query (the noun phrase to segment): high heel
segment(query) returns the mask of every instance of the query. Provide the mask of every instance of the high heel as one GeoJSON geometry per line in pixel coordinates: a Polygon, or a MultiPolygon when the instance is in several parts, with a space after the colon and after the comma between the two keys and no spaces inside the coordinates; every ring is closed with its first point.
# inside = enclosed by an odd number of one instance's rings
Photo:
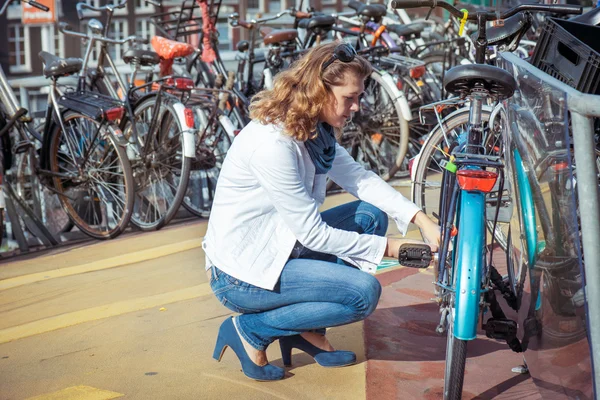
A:
{"type": "Polygon", "coordinates": [[[226,348],[230,347],[238,357],[243,371],[246,376],[252,379],[260,381],[266,381],[279,380],[283,378],[285,374],[285,370],[271,364],[267,364],[261,367],[255,364],[249,357],[242,343],[239,335],[233,323],[232,317],[228,317],[222,324],[219,331],[215,348],[213,354],[213,358],[220,362],[226,348]]]}
{"type": "Polygon", "coordinates": [[[296,348],[301,350],[312,356],[317,363],[324,367],[339,367],[351,365],[356,362],[356,354],[350,351],[325,351],[315,346],[309,342],[300,335],[296,335],[292,336],[282,337],[279,340],[280,347],[282,355],[282,360],[285,366],[291,366],[291,356],[292,348],[296,348]]]}

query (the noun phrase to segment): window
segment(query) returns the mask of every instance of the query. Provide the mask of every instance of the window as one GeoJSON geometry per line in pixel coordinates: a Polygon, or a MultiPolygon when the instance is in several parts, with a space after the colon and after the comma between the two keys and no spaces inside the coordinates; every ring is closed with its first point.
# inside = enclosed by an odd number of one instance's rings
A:
{"type": "Polygon", "coordinates": [[[155,6],[149,3],[145,0],[136,0],[135,3],[135,8],[136,12],[145,12],[154,13],[155,11],[155,6]]]}
{"type": "Polygon", "coordinates": [[[269,13],[274,13],[272,14],[278,13],[283,9],[283,5],[281,0],[270,0],[269,3],[269,13]]]}
{"type": "Polygon", "coordinates": [[[43,112],[46,110],[48,97],[48,87],[43,87],[45,88],[30,89],[27,91],[27,95],[29,104],[28,108],[31,114],[37,112],[43,112]]]}
{"type": "Polygon", "coordinates": [[[20,1],[16,0],[11,2],[6,11],[7,19],[11,20],[12,19],[18,19],[20,20],[22,16],[22,9],[20,1]]]}
{"type": "MultiPolygon", "coordinates": [[[[127,6],[126,4],[124,8],[116,9],[115,10],[113,14],[114,15],[127,15],[127,6]]],[[[111,3],[116,6],[122,2],[122,0],[107,0],[106,3],[107,4],[111,3]]]]}
{"type": "Polygon", "coordinates": [[[9,44],[9,58],[10,72],[30,72],[31,70],[30,52],[29,45],[29,27],[14,24],[16,25],[9,25],[9,36],[8,40],[9,44]]]}
{"type": "MultiPolygon", "coordinates": [[[[114,20],[111,24],[109,31],[109,37],[118,40],[123,39],[128,36],[128,25],[126,20],[114,20]]],[[[125,49],[125,45],[117,44],[108,44],[108,51],[115,64],[123,64],[122,55],[125,49]]]]}
{"type": "Polygon", "coordinates": [[[230,37],[231,39],[230,27],[226,19],[222,19],[222,20],[217,22],[216,26],[219,34],[218,39],[218,44],[219,42],[218,49],[221,50],[232,50],[231,43],[230,37]]]}
{"type": "Polygon", "coordinates": [[[64,39],[64,35],[58,31],[58,28],[54,25],[47,25],[41,27],[42,43],[42,50],[49,52],[63,58],[65,57],[64,39]]]}
{"type": "Polygon", "coordinates": [[[138,36],[149,39],[150,40],[155,34],[155,26],[147,19],[138,19],[136,22],[136,28],[135,35],[138,36]]]}

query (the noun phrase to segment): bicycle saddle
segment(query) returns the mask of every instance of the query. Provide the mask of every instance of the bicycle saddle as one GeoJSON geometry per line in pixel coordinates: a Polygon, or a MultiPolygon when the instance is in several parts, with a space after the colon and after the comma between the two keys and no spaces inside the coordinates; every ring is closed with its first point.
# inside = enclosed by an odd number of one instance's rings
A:
{"type": "Polygon", "coordinates": [[[261,27],[259,31],[263,38],[263,42],[265,45],[276,44],[284,42],[288,42],[293,41],[298,37],[298,33],[296,29],[274,29],[267,27],[261,27]]]}
{"type": "Polygon", "coordinates": [[[151,40],[152,46],[156,52],[161,58],[166,59],[173,59],[181,57],[186,57],[194,52],[194,48],[190,44],[176,41],[172,40],[159,36],[154,36],[151,40]]]}
{"type": "Polygon", "coordinates": [[[133,49],[129,48],[122,56],[124,62],[128,64],[133,62],[143,66],[150,66],[158,64],[160,61],[160,57],[156,52],[147,50],[139,49],[133,49]]]}
{"type": "MultiPolygon", "coordinates": [[[[504,20],[504,26],[493,26],[488,22],[487,35],[488,45],[508,45],[512,43],[517,44],[518,40],[515,41],[516,38],[520,39],[530,27],[532,23],[532,16],[528,13],[520,13],[504,20]]],[[[477,33],[473,33],[471,37],[473,41],[477,41],[477,33]]]]}
{"type": "Polygon", "coordinates": [[[336,22],[334,17],[330,15],[319,15],[309,18],[301,19],[298,23],[298,27],[309,30],[312,30],[318,28],[326,28],[330,29],[336,22]]]}
{"type": "Polygon", "coordinates": [[[386,29],[394,33],[399,36],[408,37],[413,36],[419,36],[423,30],[427,27],[427,23],[417,22],[418,23],[404,24],[406,25],[399,24],[395,24],[387,25],[386,29]]]}
{"type": "Polygon", "coordinates": [[[45,77],[55,77],[71,75],[79,72],[82,66],[83,62],[80,58],[61,58],[45,51],[42,51],[38,54],[45,67],[43,72],[45,77]]]}
{"type": "Polygon", "coordinates": [[[509,72],[498,67],[482,64],[469,64],[453,67],[447,72],[444,78],[444,87],[447,92],[456,94],[463,97],[475,92],[486,93],[501,100],[512,96],[517,86],[515,79],[509,72]]]}
{"type": "Polygon", "coordinates": [[[375,19],[379,19],[387,14],[386,6],[382,4],[364,4],[359,1],[353,0],[348,3],[348,7],[349,7],[357,11],[357,14],[363,16],[375,19]]]}

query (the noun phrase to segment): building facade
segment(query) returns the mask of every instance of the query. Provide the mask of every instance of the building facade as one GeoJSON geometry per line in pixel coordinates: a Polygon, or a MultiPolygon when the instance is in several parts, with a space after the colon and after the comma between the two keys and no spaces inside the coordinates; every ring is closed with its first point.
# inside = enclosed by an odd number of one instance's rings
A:
{"type": "MultiPolygon", "coordinates": [[[[79,21],[76,10],[77,0],[54,0],[56,23],[36,24],[24,24],[22,20],[22,4],[18,1],[13,1],[0,19],[0,31],[4,29],[4,40],[0,40],[0,63],[23,106],[33,112],[43,110],[47,101],[48,81],[43,76],[43,65],[38,55],[40,51],[44,50],[62,57],[84,57],[85,46],[80,39],[62,34],[57,28],[57,22],[67,22],[74,31],[85,32],[87,28],[87,19],[79,21]]],[[[235,54],[235,46],[239,40],[248,38],[248,34],[241,29],[228,26],[227,15],[237,11],[241,18],[250,19],[273,14],[292,6],[306,10],[309,5],[324,12],[338,12],[344,10],[345,2],[338,0],[222,0],[217,27],[219,34],[219,47],[225,59],[233,59],[235,54]]],[[[126,8],[116,10],[111,23],[110,30],[112,38],[119,39],[135,34],[150,39],[157,31],[152,23],[150,17],[160,12],[176,9],[181,6],[182,1],[164,0],[160,9],[142,0],[129,0],[126,8]]],[[[121,56],[129,45],[111,45],[109,48],[120,72],[126,75],[130,68],[122,62],[121,56]]],[[[118,4],[120,0],[82,0],[90,5],[98,7],[111,2],[118,4]]],[[[104,18],[99,13],[85,10],[86,17],[96,18],[103,22],[104,18]]],[[[89,64],[94,65],[99,53],[95,49],[89,64]]]]}

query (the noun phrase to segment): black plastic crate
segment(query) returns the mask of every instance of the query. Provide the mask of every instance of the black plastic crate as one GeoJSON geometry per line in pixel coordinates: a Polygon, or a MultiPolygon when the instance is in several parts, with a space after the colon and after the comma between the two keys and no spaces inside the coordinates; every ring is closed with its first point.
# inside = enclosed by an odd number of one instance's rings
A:
{"type": "Polygon", "coordinates": [[[554,18],[548,18],[543,26],[542,31],[533,55],[531,61],[534,66],[581,92],[591,94],[600,94],[600,27],[554,18]]]}

